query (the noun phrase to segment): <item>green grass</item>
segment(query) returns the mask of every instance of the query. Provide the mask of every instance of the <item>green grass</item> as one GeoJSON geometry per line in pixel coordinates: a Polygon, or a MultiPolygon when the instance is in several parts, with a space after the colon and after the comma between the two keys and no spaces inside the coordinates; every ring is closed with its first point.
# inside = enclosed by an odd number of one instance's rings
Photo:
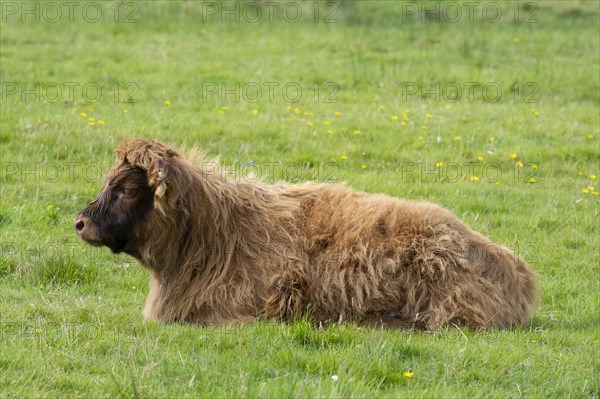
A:
{"type": "MultiPolygon", "coordinates": [[[[578,397],[600,397],[600,245],[598,180],[588,176],[600,176],[599,55],[599,4],[592,1],[543,1],[518,4],[521,21],[514,22],[514,2],[498,2],[505,16],[493,24],[477,13],[472,23],[464,16],[457,22],[421,20],[421,14],[409,15],[407,5],[434,9],[437,2],[337,2],[335,23],[313,23],[312,2],[301,3],[305,18],[295,24],[279,16],[256,23],[222,23],[218,14],[203,21],[200,1],[120,3],[119,23],[114,23],[110,2],[102,3],[104,19],[94,24],[84,21],[80,2],[71,23],[65,14],[57,24],[2,14],[0,37],[2,100],[0,115],[1,174],[0,201],[0,397],[578,397]],[[523,256],[540,275],[542,301],[531,325],[514,330],[477,332],[449,328],[433,333],[370,329],[344,324],[321,329],[304,320],[288,324],[263,323],[221,328],[155,324],[141,319],[149,275],[130,258],[80,244],[71,227],[73,218],[98,192],[124,130],[128,137],[152,137],[182,148],[198,146],[229,164],[232,177],[240,177],[241,165],[253,159],[253,170],[267,181],[339,181],[356,189],[439,203],[453,211],[472,227],[523,256]],[[303,92],[298,102],[288,103],[278,89],[271,102],[266,93],[256,102],[202,93],[205,82],[243,87],[250,83],[297,83],[303,92]],[[457,101],[406,94],[413,83],[431,89],[436,81],[445,88],[476,82],[501,88],[498,102],[485,101],[480,90],[457,101]],[[11,84],[45,85],[78,82],[72,102],[66,95],[54,102],[53,85],[46,94],[11,94],[11,84]],[[93,104],[82,98],[81,87],[90,81],[102,87],[103,98],[93,104]],[[328,102],[331,82],[335,85],[337,103],[328,102]],[[138,23],[121,22],[132,11],[138,23]],[[535,11],[535,24],[521,20],[535,11]],[[415,373],[411,379],[402,374],[410,368],[415,373]],[[126,98],[135,88],[134,103],[126,98]]],[[[320,21],[328,10],[322,1],[320,21]]]]}

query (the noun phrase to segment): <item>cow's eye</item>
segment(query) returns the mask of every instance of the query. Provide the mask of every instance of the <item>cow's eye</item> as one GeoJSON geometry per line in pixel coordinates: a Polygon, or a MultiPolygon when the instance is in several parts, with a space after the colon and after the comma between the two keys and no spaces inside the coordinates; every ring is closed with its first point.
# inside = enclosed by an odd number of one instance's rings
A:
{"type": "Polygon", "coordinates": [[[126,197],[131,198],[136,196],[138,192],[138,189],[132,188],[123,188],[122,192],[126,197]]]}

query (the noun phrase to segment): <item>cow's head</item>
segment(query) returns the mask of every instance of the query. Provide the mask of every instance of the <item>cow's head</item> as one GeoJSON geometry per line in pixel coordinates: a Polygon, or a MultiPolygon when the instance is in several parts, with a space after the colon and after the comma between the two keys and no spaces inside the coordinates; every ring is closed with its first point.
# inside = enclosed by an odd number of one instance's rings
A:
{"type": "Polygon", "coordinates": [[[104,188],[97,198],[86,207],[75,219],[74,226],[77,233],[84,241],[95,246],[108,246],[114,253],[125,252],[139,258],[141,248],[148,236],[148,231],[157,217],[166,217],[165,211],[174,205],[178,198],[185,190],[191,179],[186,168],[179,167],[183,160],[177,152],[155,141],[135,140],[124,144],[116,151],[116,162],[107,176],[104,188]]]}

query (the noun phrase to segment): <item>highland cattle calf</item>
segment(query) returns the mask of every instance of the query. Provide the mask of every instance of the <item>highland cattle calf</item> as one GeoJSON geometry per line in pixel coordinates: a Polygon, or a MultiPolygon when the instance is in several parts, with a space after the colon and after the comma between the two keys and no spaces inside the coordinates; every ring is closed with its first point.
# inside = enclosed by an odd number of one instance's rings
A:
{"type": "Polygon", "coordinates": [[[151,273],[150,289],[144,312],[147,318],[167,322],[184,322],[214,325],[245,322],[259,319],[289,321],[307,315],[315,321],[324,322],[344,320],[365,324],[436,329],[450,323],[475,328],[520,326],[530,320],[537,301],[537,289],[534,272],[515,254],[472,230],[448,211],[432,203],[407,201],[383,195],[355,192],[345,186],[318,184],[290,185],[232,181],[224,173],[204,170],[196,160],[189,159],[157,141],[134,140],[123,144],[116,152],[116,161],[99,196],[77,216],[74,225],[78,235],[92,245],[107,246],[115,253],[124,252],[138,259],[151,273]]]}

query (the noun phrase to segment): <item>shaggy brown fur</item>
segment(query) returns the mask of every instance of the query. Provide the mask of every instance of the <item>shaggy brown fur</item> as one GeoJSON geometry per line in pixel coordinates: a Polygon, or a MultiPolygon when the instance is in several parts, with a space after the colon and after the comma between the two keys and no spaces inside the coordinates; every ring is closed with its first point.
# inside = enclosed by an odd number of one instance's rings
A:
{"type": "Polygon", "coordinates": [[[273,186],[257,183],[230,181],[223,173],[207,172],[175,151],[155,141],[134,140],[117,149],[117,161],[107,177],[107,184],[100,196],[79,215],[75,226],[81,238],[95,245],[106,245],[116,252],[124,251],[136,257],[153,274],[144,313],[147,318],[168,322],[188,322],[214,325],[263,319],[290,320],[309,314],[317,321],[349,320],[359,322],[433,329],[452,323],[478,328],[515,326],[528,322],[535,308],[537,291],[534,272],[507,248],[498,245],[470,229],[447,210],[429,203],[405,201],[387,196],[355,192],[344,186],[315,184],[297,185],[280,184],[273,186]]]}

